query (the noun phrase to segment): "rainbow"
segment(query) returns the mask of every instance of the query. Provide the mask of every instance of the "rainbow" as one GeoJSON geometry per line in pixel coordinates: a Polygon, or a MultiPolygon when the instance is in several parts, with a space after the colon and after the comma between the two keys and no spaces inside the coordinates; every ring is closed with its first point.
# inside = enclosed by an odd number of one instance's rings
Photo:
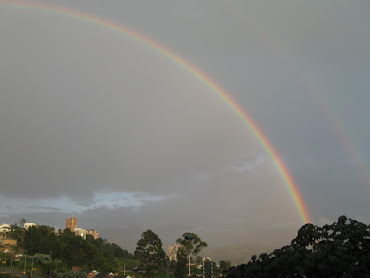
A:
{"type": "MultiPolygon", "coordinates": [[[[267,33],[267,30],[262,30],[260,27],[254,34],[258,36],[270,50],[283,60],[286,65],[290,67],[291,71],[297,78],[309,93],[324,115],[330,126],[337,135],[337,137],[348,154],[361,181],[366,188],[370,185],[370,172],[365,157],[359,148],[354,134],[341,118],[339,114],[326,98],[324,94],[307,74],[302,69],[291,56],[287,54],[284,48],[273,39],[273,34],[267,33]]],[[[229,4],[221,6],[224,10],[231,7],[232,15],[235,18],[246,27],[251,26],[250,31],[256,31],[255,25],[248,17],[243,14],[241,9],[234,8],[229,4]]]]}
{"type": "Polygon", "coordinates": [[[104,26],[112,30],[119,32],[144,45],[153,49],[178,65],[189,73],[195,78],[205,85],[231,109],[236,114],[258,141],[272,160],[276,169],[281,177],[303,223],[308,223],[312,222],[309,212],[294,180],[287,168],[272,145],[256,124],[247,114],[237,102],[222,88],[213,80],[194,65],[178,55],[171,50],[151,39],[124,26],[118,24],[99,17],[63,7],[38,3],[34,3],[17,1],[4,1],[0,0],[0,5],[41,10],[42,11],[65,15],[83,21],[104,26]]]}

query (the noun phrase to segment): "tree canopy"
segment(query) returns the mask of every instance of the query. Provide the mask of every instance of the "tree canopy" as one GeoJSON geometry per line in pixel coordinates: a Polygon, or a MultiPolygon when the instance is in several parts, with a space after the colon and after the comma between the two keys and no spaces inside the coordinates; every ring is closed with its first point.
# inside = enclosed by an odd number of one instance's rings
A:
{"type": "Polygon", "coordinates": [[[79,266],[85,269],[96,269],[100,271],[111,271],[120,269],[116,259],[118,258],[123,259],[129,256],[128,252],[115,244],[108,243],[105,239],[99,238],[95,240],[91,235],[87,235],[86,240],[67,229],[56,234],[54,228],[47,226],[33,226],[24,231],[24,240],[21,246],[26,250],[28,249],[28,255],[41,254],[51,255],[53,261],[49,264],[44,266],[47,268],[46,272],[61,270],[58,266],[65,269],[69,269],[73,266],[79,266]]]}
{"type": "Polygon", "coordinates": [[[208,246],[206,242],[201,240],[199,236],[193,233],[183,233],[182,237],[177,239],[176,242],[180,244],[185,247],[185,252],[187,255],[191,255],[195,256],[199,254],[202,249],[208,246]]]}
{"type": "Polygon", "coordinates": [[[245,264],[234,267],[228,270],[226,276],[229,277],[310,277],[314,278],[325,277],[370,277],[370,227],[360,222],[341,216],[337,221],[330,225],[326,225],[319,227],[312,224],[307,224],[301,227],[296,238],[292,240],[291,244],[275,250],[270,254],[263,253],[258,257],[252,256],[251,261],[245,264]]]}
{"type": "Polygon", "coordinates": [[[137,242],[137,246],[135,251],[135,255],[145,269],[147,273],[156,270],[164,264],[164,260],[166,255],[162,248],[162,243],[160,238],[152,230],[148,230],[142,233],[141,239],[137,242]]]}

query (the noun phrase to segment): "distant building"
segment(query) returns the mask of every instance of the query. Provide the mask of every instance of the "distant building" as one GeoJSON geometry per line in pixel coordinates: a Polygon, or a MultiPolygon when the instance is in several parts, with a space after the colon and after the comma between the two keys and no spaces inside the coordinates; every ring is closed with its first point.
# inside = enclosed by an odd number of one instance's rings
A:
{"type": "Polygon", "coordinates": [[[0,225],[0,232],[4,233],[12,231],[11,230],[11,226],[8,224],[4,224],[0,225]]]}
{"type": "Polygon", "coordinates": [[[1,238],[0,240],[0,244],[6,245],[15,246],[17,245],[17,241],[16,239],[6,238],[1,238]]]}
{"type": "Polygon", "coordinates": [[[98,239],[99,237],[99,232],[98,232],[94,230],[91,230],[87,231],[87,234],[92,235],[94,239],[98,239]]]}
{"type": "Polygon", "coordinates": [[[79,235],[80,236],[84,239],[86,239],[86,237],[87,233],[88,233],[86,229],[81,228],[77,228],[77,226],[74,230],[75,235],[79,235]]]}
{"type": "Polygon", "coordinates": [[[25,223],[24,225],[24,229],[28,230],[30,228],[28,227],[36,226],[37,228],[37,224],[33,223],[25,223]]]}
{"type": "Polygon", "coordinates": [[[75,218],[72,214],[72,217],[71,218],[66,220],[66,228],[70,229],[73,233],[75,230],[76,227],[77,229],[77,218],[75,218]]]}
{"type": "Polygon", "coordinates": [[[179,249],[183,247],[181,244],[176,243],[176,244],[172,245],[174,246],[169,246],[168,248],[169,256],[169,260],[172,261],[173,261],[173,260],[177,262],[177,253],[179,249]]]}
{"type": "Polygon", "coordinates": [[[66,219],[66,228],[70,229],[73,232],[77,235],[78,235],[86,239],[87,234],[92,235],[94,239],[95,239],[99,238],[99,234],[97,231],[93,230],[87,230],[82,228],[78,228],[77,225],[77,218],[72,215],[72,217],[68,219],[66,219]]]}

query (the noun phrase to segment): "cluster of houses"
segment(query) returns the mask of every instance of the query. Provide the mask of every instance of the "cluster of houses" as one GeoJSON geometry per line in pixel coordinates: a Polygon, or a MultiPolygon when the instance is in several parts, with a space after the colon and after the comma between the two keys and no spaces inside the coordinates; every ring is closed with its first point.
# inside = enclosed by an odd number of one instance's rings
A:
{"type": "Polygon", "coordinates": [[[95,269],[87,274],[86,278],[131,278],[131,276],[129,275],[125,276],[119,276],[119,273],[105,272],[97,272],[95,269]]]}
{"type": "MultiPolygon", "coordinates": [[[[17,246],[17,240],[12,238],[7,237],[10,231],[11,233],[12,228],[10,224],[3,224],[1,225],[0,226],[0,251],[5,253],[10,252],[14,249],[10,247],[14,246],[17,246]]],[[[99,234],[97,231],[93,230],[87,230],[82,228],[78,228],[77,225],[77,218],[73,216],[72,217],[66,220],[66,228],[68,228],[77,235],[82,236],[85,240],[87,235],[92,235],[94,239],[95,239],[99,238],[99,234]]],[[[35,223],[24,223],[23,228],[26,230],[33,226],[39,226],[35,223]]],[[[58,231],[55,232],[58,233],[58,231]]]]}
{"type": "Polygon", "coordinates": [[[17,240],[15,239],[9,238],[7,235],[7,233],[11,231],[11,225],[7,224],[4,224],[0,225],[0,252],[5,253],[11,253],[11,254],[15,252],[13,248],[15,246],[17,246],[17,240]]]}

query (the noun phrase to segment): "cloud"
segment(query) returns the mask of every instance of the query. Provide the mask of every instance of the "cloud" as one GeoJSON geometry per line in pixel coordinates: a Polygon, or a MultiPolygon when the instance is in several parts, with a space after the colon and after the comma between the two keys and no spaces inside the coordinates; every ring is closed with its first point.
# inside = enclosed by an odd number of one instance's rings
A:
{"type": "Polygon", "coordinates": [[[70,213],[82,213],[89,210],[93,210],[101,208],[111,209],[128,208],[135,210],[150,203],[162,201],[166,199],[174,197],[174,195],[155,195],[142,192],[95,192],[91,201],[85,202],[80,202],[65,196],[56,198],[40,198],[34,199],[5,197],[0,195],[0,205],[1,215],[8,216],[15,214],[38,212],[47,212],[51,213],[55,212],[70,213]]]}
{"type": "Polygon", "coordinates": [[[231,167],[234,171],[240,173],[253,170],[265,162],[265,158],[264,154],[259,154],[254,161],[238,161],[234,163],[231,167]]]}

